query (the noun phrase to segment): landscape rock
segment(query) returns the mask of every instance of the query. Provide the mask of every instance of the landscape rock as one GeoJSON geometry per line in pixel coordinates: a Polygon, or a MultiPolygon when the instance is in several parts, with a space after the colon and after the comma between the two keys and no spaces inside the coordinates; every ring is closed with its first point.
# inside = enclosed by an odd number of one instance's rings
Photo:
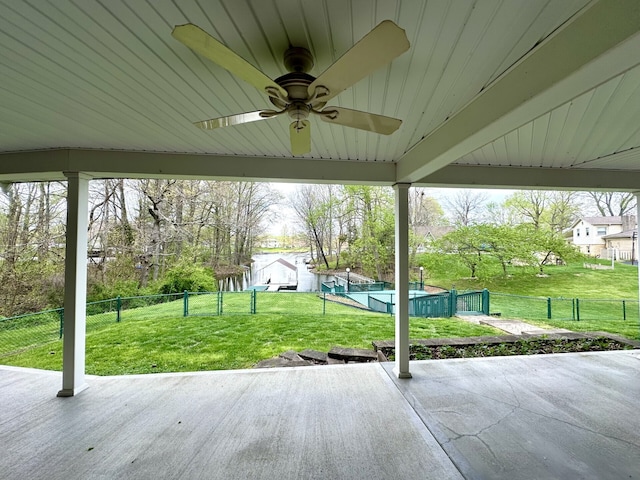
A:
{"type": "Polygon", "coordinates": [[[279,357],[290,361],[304,361],[304,359],[296,352],[292,350],[290,350],[280,354],[279,357]]]}
{"type": "Polygon", "coordinates": [[[295,361],[287,360],[286,358],[278,357],[273,358],[261,361],[254,366],[254,368],[268,368],[287,367],[306,366],[313,365],[309,362],[304,360],[295,361]]]}
{"type": "Polygon", "coordinates": [[[298,353],[299,356],[306,360],[312,361],[316,363],[327,363],[328,356],[326,352],[322,352],[317,350],[306,349],[298,353]]]}
{"type": "Polygon", "coordinates": [[[288,367],[318,365],[329,365],[353,363],[361,363],[382,361],[386,361],[386,357],[380,352],[364,349],[358,349],[339,347],[333,347],[329,353],[308,349],[298,352],[291,350],[282,353],[277,357],[261,361],[254,366],[254,368],[265,368],[288,367]]]}
{"type": "Polygon", "coordinates": [[[328,352],[328,356],[332,358],[339,359],[349,362],[353,361],[356,362],[364,362],[377,361],[378,357],[376,352],[372,350],[340,347],[335,346],[328,352]]]}

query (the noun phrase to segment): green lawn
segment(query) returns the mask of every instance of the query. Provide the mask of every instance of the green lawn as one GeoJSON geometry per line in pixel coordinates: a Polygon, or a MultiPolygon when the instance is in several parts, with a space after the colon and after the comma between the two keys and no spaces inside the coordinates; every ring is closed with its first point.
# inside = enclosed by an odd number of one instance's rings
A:
{"type": "MultiPolygon", "coordinates": [[[[592,270],[583,267],[583,262],[578,262],[563,266],[546,266],[544,270],[546,276],[540,277],[533,268],[509,267],[508,276],[501,275],[498,267],[493,268],[491,276],[475,279],[468,278],[469,271],[461,267],[453,256],[442,258],[438,261],[427,257],[417,259],[427,264],[425,283],[449,289],[454,285],[458,290],[487,288],[492,293],[496,292],[527,296],[578,298],[621,299],[638,299],[638,267],[624,264],[616,264],[614,270],[592,270]]],[[[588,263],[599,263],[610,265],[610,263],[591,259],[588,263]]]]}
{"type": "MultiPolygon", "coordinates": [[[[321,298],[314,294],[265,294],[257,297],[258,312],[262,306],[263,313],[254,314],[240,313],[215,316],[184,317],[162,311],[175,312],[181,302],[176,302],[124,311],[121,323],[104,322],[105,315],[114,318],[114,313],[101,315],[99,322],[89,316],[87,337],[87,373],[104,375],[248,368],[263,359],[269,358],[290,349],[299,350],[310,348],[325,351],[336,345],[359,348],[371,348],[371,341],[394,338],[395,319],[391,316],[373,313],[329,302],[323,307],[321,298]],[[320,314],[325,307],[327,315],[320,314]]],[[[498,333],[495,329],[475,325],[455,319],[411,319],[411,338],[424,338],[493,335],[498,333]]],[[[61,370],[61,342],[57,340],[0,358],[2,364],[56,370],[61,370]]],[[[225,294],[228,309],[235,307],[240,310],[246,308],[245,297],[225,294]]]]}
{"type": "MultiPolygon", "coordinates": [[[[189,300],[189,317],[182,317],[184,307],[182,299],[150,306],[132,307],[143,304],[141,299],[123,301],[122,321],[117,324],[114,310],[87,317],[87,371],[91,374],[117,374],[246,368],[289,349],[300,350],[311,348],[325,351],[336,345],[369,349],[373,340],[393,339],[395,322],[392,316],[374,313],[333,302],[324,302],[316,293],[256,293],[254,306],[257,313],[252,314],[251,293],[225,293],[220,297],[216,294],[192,296],[189,300]],[[215,315],[221,305],[224,315],[215,315]]],[[[500,312],[503,318],[520,318],[538,325],[581,331],[600,330],[640,339],[637,296],[637,267],[617,264],[615,270],[588,270],[580,264],[546,267],[546,277],[539,277],[530,270],[511,268],[509,277],[498,275],[483,279],[464,279],[464,270],[451,264],[452,258],[441,258],[441,264],[429,271],[425,283],[450,288],[454,284],[458,290],[488,288],[491,292],[491,312],[500,312]],[[547,297],[552,297],[552,320],[547,319],[547,297]],[[575,298],[579,298],[580,322],[576,317],[575,298]],[[628,299],[625,305],[627,319],[623,320],[622,299],[628,299]]],[[[0,362],[4,364],[56,370],[61,370],[61,347],[58,314],[51,313],[13,324],[0,322],[0,362]]],[[[412,318],[410,336],[414,339],[423,338],[495,335],[499,331],[453,319],[430,319],[412,318]]]]}
{"type": "MultiPolygon", "coordinates": [[[[491,293],[490,312],[501,314],[502,318],[521,319],[540,326],[563,328],[576,331],[602,331],[619,334],[634,339],[640,339],[640,325],[638,311],[638,267],[616,263],[614,270],[592,270],[584,267],[582,261],[563,266],[545,266],[545,276],[538,276],[536,271],[530,268],[509,267],[509,276],[502,275],[497,264],[487,268],[493,275],[476,279],[464,278],[469,272],[459,264],[455,256],[434,256],[426,255],[418,259],[428,266],[426,283],[449,289],[454,285],[458,291],[488,289],[491,293]],[[551,298],[551,319],[548,319],[548,298],[551,298]]],[[[609,265],[611,263],[587,258],[586,263],[598,263],[609,265]]]]}

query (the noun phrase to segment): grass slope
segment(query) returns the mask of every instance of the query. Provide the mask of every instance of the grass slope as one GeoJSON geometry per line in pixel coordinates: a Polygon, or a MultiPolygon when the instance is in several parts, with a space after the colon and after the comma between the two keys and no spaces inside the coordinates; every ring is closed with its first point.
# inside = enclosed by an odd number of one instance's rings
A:
{"type": "MultiPolygon", "coordinates": [[[[638,267],[624,264],[616,264],[614,270],[593,270],[583,267],[583,261],[563,266],[546,266],[544,270],[546,276],[540,277],[535,269],[519,267],[509,267],[508,276],[503,276],[497,264],[482,270],[486,275],[475,279],[468,278],[469,270],[464,268],[454,256],[437,256],[425,255],[417,260],[426,265],[426,274],[425,283],[449,289],[454,285],[459,290],[487,288],[492,293],[506,293],[527,296],[604,299],[638,299],[638,267]]],[[[589,263],[601,263],[609,266],[610,263],[591,259],[589,263]]]]}
{"type": "MultiPolygon", "coordinates": [[[[105,375],[249,368],[260,360],[272,357],[287,350],[301,350],[309,348],[325,351],[336,345],[360,348],[371,348],[371,341],[394,338],[395,319],[389,315],[372,313],[336,304],[326,304],[327,315],[311,314],[306,312],[322,312],[322,302],[316,295],[296,294],[266,294],[258,299],[265,313],[191,317],[161,315],[163,307],[171,312],[175,311],[176,305],[166,304],[126,311],[121,323],[102,324],[86,334],[87,373],[105,375]],[[149,315],[149,308],[156,314],[149,315]]],[[[425,338],[494,335],[499,331],[492,328],[479,326],[454,319],[412,319],[410,338],[425,338]]],[[[56,341],[0,359],[3,364],[55,370],[61,370],[61,341],[56,341]]]]}
{"type": "MultiPolygon", "coordinates": [[[[474,279],[466,277],[469,273],[455,256],[439,256],[425,255],[418,259],[427,266],[427,283],[449,289],[454,285],[460,291],[487,288],[491,293],[491,313],[500,313],[503,318],[521,319],[546,328],[555,327],[578,331],[603,331],[622,335],[634,339],[640,339],[640,326],[638,314],[638,267],[617,263],[614,270],[593,270],[584,267],[582,261],[563,266],[545,266],[545,276],[538,276],[536,270],[529,268],[510,267],[508,276],[503,275],[498,265],[484,265],[484,277],[474,279]],[[551,319],[548,319],[548,298],[551,299],[551,319]]],[[[589,263],[611,264],[590,258],[589,263]]]]}

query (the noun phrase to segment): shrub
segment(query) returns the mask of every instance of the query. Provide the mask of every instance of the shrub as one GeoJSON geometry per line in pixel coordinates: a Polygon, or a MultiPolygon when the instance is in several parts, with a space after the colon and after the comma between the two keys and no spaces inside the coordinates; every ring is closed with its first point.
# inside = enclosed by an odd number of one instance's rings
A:
{"type": "Polygon", "coordinates": [[[158,291],[162,294],[166,294],[177,293],[185,291],[194,292],[215,291],[216,288],[213,271],[207,269],[199,265],[181,263],[168,270],[161,282],[158,291]]]}

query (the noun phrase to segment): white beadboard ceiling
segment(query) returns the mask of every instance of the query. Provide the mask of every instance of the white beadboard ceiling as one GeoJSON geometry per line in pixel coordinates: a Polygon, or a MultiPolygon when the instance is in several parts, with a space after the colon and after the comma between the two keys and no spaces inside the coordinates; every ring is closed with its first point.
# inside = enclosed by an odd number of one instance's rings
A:
{"type": "Polygon", "coordinates": [[[640,2],[629,0],[252,0],[0,0],[0,181],[54,178],[65,170],[85,170],[97,176],[171,176],[247,177],[268,179],[447,185],[543,186],[640,190],[640,2]],[[316,62],[311,74],[317,76],[370,30],[388,18],[405,30],[411,45],[409,51],[329,102],[333,105],[401,118],[404,123],[394,135],[382,136],[312,120],[312,152],[299,159],[289,153],[288,120],[280,118],[205,132],[191,125],[195,121],[271,107],[266,95],[171,38],[173,25],[195,23],[274,79],[285,73],[281,55],[290,45],[309,48],[316,62]],[[537,54],[540,62],[526,74],[540,77],[531,93],[514,80],[516,67],[537,54]],[[580,32],[585,41],[562,40],[561,32],[580,32]],[[567,72],[563,58],[577,59],[567,72]],[[590,59],[588,54],[600,48],[604,52],[590,59]],[[589,15],[604,21],[588,23],[589,15]],[[63,157],[45,153],[64,151],[63,157]]]}

